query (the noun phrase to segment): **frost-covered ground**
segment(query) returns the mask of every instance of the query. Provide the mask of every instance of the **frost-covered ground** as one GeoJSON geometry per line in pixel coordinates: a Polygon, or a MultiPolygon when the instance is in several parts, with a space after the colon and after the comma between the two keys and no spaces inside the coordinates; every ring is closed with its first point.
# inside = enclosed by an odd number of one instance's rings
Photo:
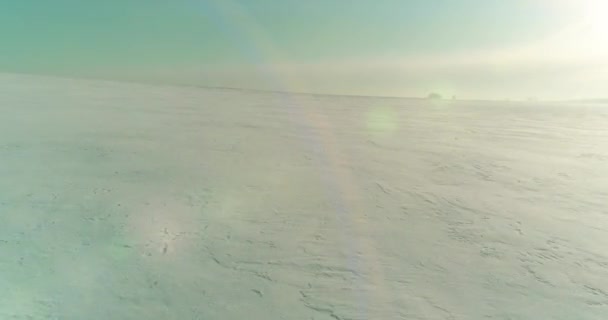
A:
{"type": "Polygon", "coordinates": [[[0,74],[0,319],[223,319],[608,319],[608,107],[600,105],[528,104],[485,102],[434,103],[422,100],[318,96],[88,81],[0,74]]]}

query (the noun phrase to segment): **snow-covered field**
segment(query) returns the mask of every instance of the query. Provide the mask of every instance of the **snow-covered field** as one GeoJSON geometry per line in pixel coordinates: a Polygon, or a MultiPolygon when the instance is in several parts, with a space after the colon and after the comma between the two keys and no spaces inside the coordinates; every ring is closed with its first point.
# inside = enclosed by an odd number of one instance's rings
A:
{"type": "Polygon", "coordinates": [[[128,320],[133,319],[339,319],[608,319],[608,107],[603,105],[490,102],[435,102],[422,100],[304,95],[88,81],[0,74],[0,319],[128,320]]]}

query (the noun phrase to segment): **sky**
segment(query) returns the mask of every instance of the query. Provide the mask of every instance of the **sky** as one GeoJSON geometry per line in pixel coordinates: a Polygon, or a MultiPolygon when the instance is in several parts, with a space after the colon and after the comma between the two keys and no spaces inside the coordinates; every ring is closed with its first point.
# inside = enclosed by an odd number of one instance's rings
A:
{"type": "Polygon", "coordinates": [[[466,98],[511,99],[567,99],[608,97],[608,0],[312,0],[53,0],[19,0],[0,3],[0,72],[10,72],[210,86],[220,86],[272,90],[340,94],[392,96],[424,96],[431,92],[466,98]]]}

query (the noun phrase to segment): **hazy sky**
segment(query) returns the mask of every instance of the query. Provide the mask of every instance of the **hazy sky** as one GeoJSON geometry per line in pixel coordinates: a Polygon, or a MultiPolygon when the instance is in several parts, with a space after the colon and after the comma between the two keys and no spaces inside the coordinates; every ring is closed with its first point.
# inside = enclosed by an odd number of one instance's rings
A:
{"type": "Polygon", "coordinates": [[[608,97],[608,0],[284,0],[19,0],[0,3],[0,71],[82,76],[312,92],[401,96],[424,95],[431,91],[464,97],[491,98],[591,98],[608,97]]]}

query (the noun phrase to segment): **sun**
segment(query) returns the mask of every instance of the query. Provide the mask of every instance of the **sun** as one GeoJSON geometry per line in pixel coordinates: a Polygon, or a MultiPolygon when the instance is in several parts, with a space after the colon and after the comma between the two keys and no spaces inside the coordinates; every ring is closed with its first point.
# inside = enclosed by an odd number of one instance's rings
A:
{"type": "Polygon", "coordinates": [[[608,0],[567,0],[576,2],[570,2],[573,13],[576,12],[577,19],[575,24],[571,25],[570,33],[565,33],[568,35],[563,43],[570,45],[575,45],[576,50],[583,53],[586,56],[593,56],[597,57],[599,55],[603,57],[608,54],[608,0]]]}
{"type": "Polygon", "coordinates": [[[590,32],[592,32],[596,36],[602,37],[603,38],[598,40],[608,41],[608,0],[587,0],[586,4],[584,20],[584,24],[588,27],[590,32]]]}

